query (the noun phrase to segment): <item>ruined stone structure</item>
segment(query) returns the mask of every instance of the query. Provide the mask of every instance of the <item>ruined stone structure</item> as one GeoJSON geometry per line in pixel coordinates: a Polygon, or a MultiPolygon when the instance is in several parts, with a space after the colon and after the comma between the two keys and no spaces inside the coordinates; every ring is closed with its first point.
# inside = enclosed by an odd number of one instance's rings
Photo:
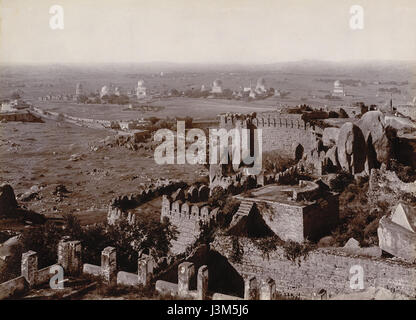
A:
{"type": "Polygon", "coordinates": [[[269,185],[256,189],[252,190],[247,194],[243,194],[235,197],[244,202],[241,204],[255,203],[260,214],[267,226],[280,238],[285,241],[292,240],[300,243],[306,240],[317,240],[324,235],[330,232],[331,228],[335,226],[338,221],[339,207],[338,194],[329,192],[323,192],[318,184],[313,182],[300,180],[298,186],[274,185],[269,185]]]}
{"type": "Polygon", "coordinates": [[[280,246],[267,257],[247,238],[240,238],[241,246],[244,251],[243,257],[237,263],[230,258],[233,253],[232,237],[216,237],[215,241],[211,244],[211,248],[227,258],[235,270],[246,279],[254,276],[258,279],[275,279],[276,291],[281,294],[290,297],[296,297],[306,299],[311,299],[315,297],[321,292],[325,292],[329,298],[340,293],[352,293],[360,289],[353,289],[350,284],[351,278],[355,273],[351,270],[352,266],[361,266],[363,270],[364,289],[371,287],[381,287],[411,297],[416,298],[416,270],[413,265],[393,260],[360,256],[353,256],[345,252],[340,248],[321,248],[311,251],[298,261],[291,261],[286,257],[284,248],[280,246]]]}
{"type": "Polygon", "coordinates": [[[221,94],[223,90],[222,87],[222,81],[220,79],[216,79],[213,83],[211,93],[216,93],[221,94]]]}
{"type": "MultiPolygon", "coordinates": [[[[262,129],[262,150],[265,151],[279,150],[295,159],[295,154],[300,145],[303,151],[310,151],[316,143],[317,138],[321,133],[319,129],[302,120],[300,114],[286,114],[275,112],[270,113],[245,115],[233,114],[228,113],[220,115],[220,128],[224,128],[228,130],[235,128],[258,129],[262,129]]],[[[252,136],[250,139],[253,140],[252,136]]]]}
{"type": "Polygon", "coordinates": [[[67,238],[63,238],[59,243],[58,248],[58,263],[38,270],[38,257],[37,253],[31,250],[22,254],[21,267],[21,276],[0,284],[0,300],[23,294],[33,287],[48,283],[60,268],[64,268],[65,276],[75,276],[79,275],[82,266],[81,257],[81,246],[80,241],[71,241],[67,238]]]}
{"type": "Polygon", "coordinates": [[[185,182],[179,181],[159,181],[155,184],[144,187],[141,191],[136,194],[132,194],[120,196],[113,198],[108,208],[107,218],[108,224],[113,224],[121,219],[125,219],[131,224],[135,223],[136,218],[134,212],[126,212],[130,209],[133,209],[144,203],[153,199],[156,197],[167,194],[170,194],[179,188],[183,188],[187,186],[185,182]]]}
{"type": "Polygon", "coordinates": [[[219,212],[219,208],[212,208],[204,203],[197,203],[193,204],[183,200],[172,201],[174,200],[164,195],[162,201],[161,220],[167,218],[177,230],[179,232],[177,240],[173,240],[171,244],[172,244],[171,252],[174,254],[179,254],[185,252],[187,248],[196,241],[201,232],[202,225],[206,224],[210,224],[210,222],[215,220],[219,212]]]}

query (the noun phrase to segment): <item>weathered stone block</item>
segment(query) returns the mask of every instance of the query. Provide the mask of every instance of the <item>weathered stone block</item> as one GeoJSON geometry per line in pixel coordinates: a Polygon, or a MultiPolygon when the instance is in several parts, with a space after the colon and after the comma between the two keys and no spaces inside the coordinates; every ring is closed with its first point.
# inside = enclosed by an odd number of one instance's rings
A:
{"type": "Polygon", "coordinates": [[[189,293],[191,284],[192,277],[194,276],[195,272],[195,268],[193,263],[189,262],[184,262],[179,265],[178,270],[178,295],[182,297],[186,297],[189,293]]]}
{"type": "Polygon", "coordinates": [[[260,300],[273,300],[274,298],[275,293],[276,289],[275,281],[273,279],[269,278],[266,279],[261,282],[260,295],[260,300]]]}
{"type": "Polygon", "coordinates": [[[207,265],[204,265],[199,268],[197,278],[197,299],[200,300],[206,300],[208,291],[208,278],[209,274],[207,265]]]}
{"type": "Polygon", "coordinates": [[[143,284],[144,285],[148,284],[153,274],[154,264],[154,260],[151,256],[147,255],[142,255],[138,260],[138,273],[137,280],[139,284],[143,284]]]}
{"type": "Polygon", "coordinates": [[[21,272],[22,276],[26,279],[30,286],[32,286],[36,284],[36,279],[38,268],[38,260],[37,253],[33,251],[29,251],[27,252],[22,254],[21,268],[21,272]]]}
{"type": "Polygon", "coordinates": [[[257,297],[257,281],[256,277],[252,276],[250,276],[244,280],[244,300],[255,300],[257,297]]]}
{"type": "Polygon", "coordinates": [[[105,282],[109,283],[107,284],[112,284],[116,283],[117,275],[116,251],[117,250],[113,247],[107,247],[102,251],[101,260],[101,272],[105,282]]]}

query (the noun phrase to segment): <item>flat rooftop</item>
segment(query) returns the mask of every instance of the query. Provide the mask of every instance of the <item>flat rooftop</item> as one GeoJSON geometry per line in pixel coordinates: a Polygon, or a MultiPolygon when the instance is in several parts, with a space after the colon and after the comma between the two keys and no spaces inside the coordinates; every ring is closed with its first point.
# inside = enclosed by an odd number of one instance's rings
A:
{"type": "Polygon", "coordinates": [[[283,185],[273,184],[251,190],[236,197],[240,199],[245,198],[249,198],[253,200],[277,202],[286,204],[291,205],[295,205],[302,206],[307,204],[311,202],[295,200],[293,198],[293,194],[296,193],[310,192],[315,190],[320,187],[316,183],[309,181],[302,181],[301,185],[283,185]]]}

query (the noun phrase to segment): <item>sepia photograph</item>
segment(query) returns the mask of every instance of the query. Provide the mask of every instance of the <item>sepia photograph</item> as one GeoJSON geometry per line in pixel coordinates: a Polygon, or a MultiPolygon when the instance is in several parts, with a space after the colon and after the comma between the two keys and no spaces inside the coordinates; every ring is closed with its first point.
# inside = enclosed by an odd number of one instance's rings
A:
{"type": "Polygon", "coordinates": [[[271,307],[293,300],[416,300],[416,2],[412,0],[48,0],[0,0],[0,299],[6,304],[13,300],[133,300],[141,306],[156,309],[163,319],[253,317],[262,305],[251,300],[276,300],[271,307]]]}

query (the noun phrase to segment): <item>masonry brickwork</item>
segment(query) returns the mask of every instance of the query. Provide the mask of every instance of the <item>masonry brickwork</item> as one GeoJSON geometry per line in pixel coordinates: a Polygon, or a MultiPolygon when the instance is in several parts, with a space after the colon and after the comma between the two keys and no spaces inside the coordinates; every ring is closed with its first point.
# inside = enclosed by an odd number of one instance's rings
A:
{"type": "Polygon", "coordinates": [[[277,292],[290,297],[297,297],[305,299],[310,299],[324,289],[330,297],[343,293],[352,293],[357,291],[350,287],[350,280],[353,273],[350,273],[352,265],[360,265],[364,271],[364,290],[370,287],[383,287],[391,291],[416,298],[416,269],[414,265],[391,259],[384,259],[350,255],[339,248],[320,248],[312,251],[299,263],[286,259],[284,248],[280,247],[270,253],[268,258],[247,238],[239,238],[244,253],[240,262],[233,262],[230,258],[233,252],[232,237],[217,237],[211,245],[211,249],[216,251],[228,259],[237,272],[245,278],[255,276],[259,279],[274,279],[277,292]]]}
{"type": "Polygon", "coordinates": [[[212,208],[205,203],[199,203],[193,204],[189,202],[180,200],[174,201],[167,196],[163,196],[161,215],[161,220],[168,218],[171,224],[177,228],[178,234],[177,239],[171,242],[172,246],[171,251],[174,254],[179,254],[185,252],[187,248],[195,242],[201,233],[202,229],[200,228],[205,224],[209,224],[213,221],[215,221],[219,212],[219,208],[212,208]]]}
{"type": "Polygon", "coordinates": [[[312,150],[316,143],[318,135],[323,134],[318,130],[320,129],[301,119],[301,115],[295,114],[286,114],[275,112],[270,113],[245,115],[233,114],[220,114],[220,128],[224,128],[228,130],[235,128],[258,129],[262,129],[262,147],[263,151],[280,150],[290,156],[294,156],[298,145],[302,145],[304,151],[308,151],[312,150]]]}

